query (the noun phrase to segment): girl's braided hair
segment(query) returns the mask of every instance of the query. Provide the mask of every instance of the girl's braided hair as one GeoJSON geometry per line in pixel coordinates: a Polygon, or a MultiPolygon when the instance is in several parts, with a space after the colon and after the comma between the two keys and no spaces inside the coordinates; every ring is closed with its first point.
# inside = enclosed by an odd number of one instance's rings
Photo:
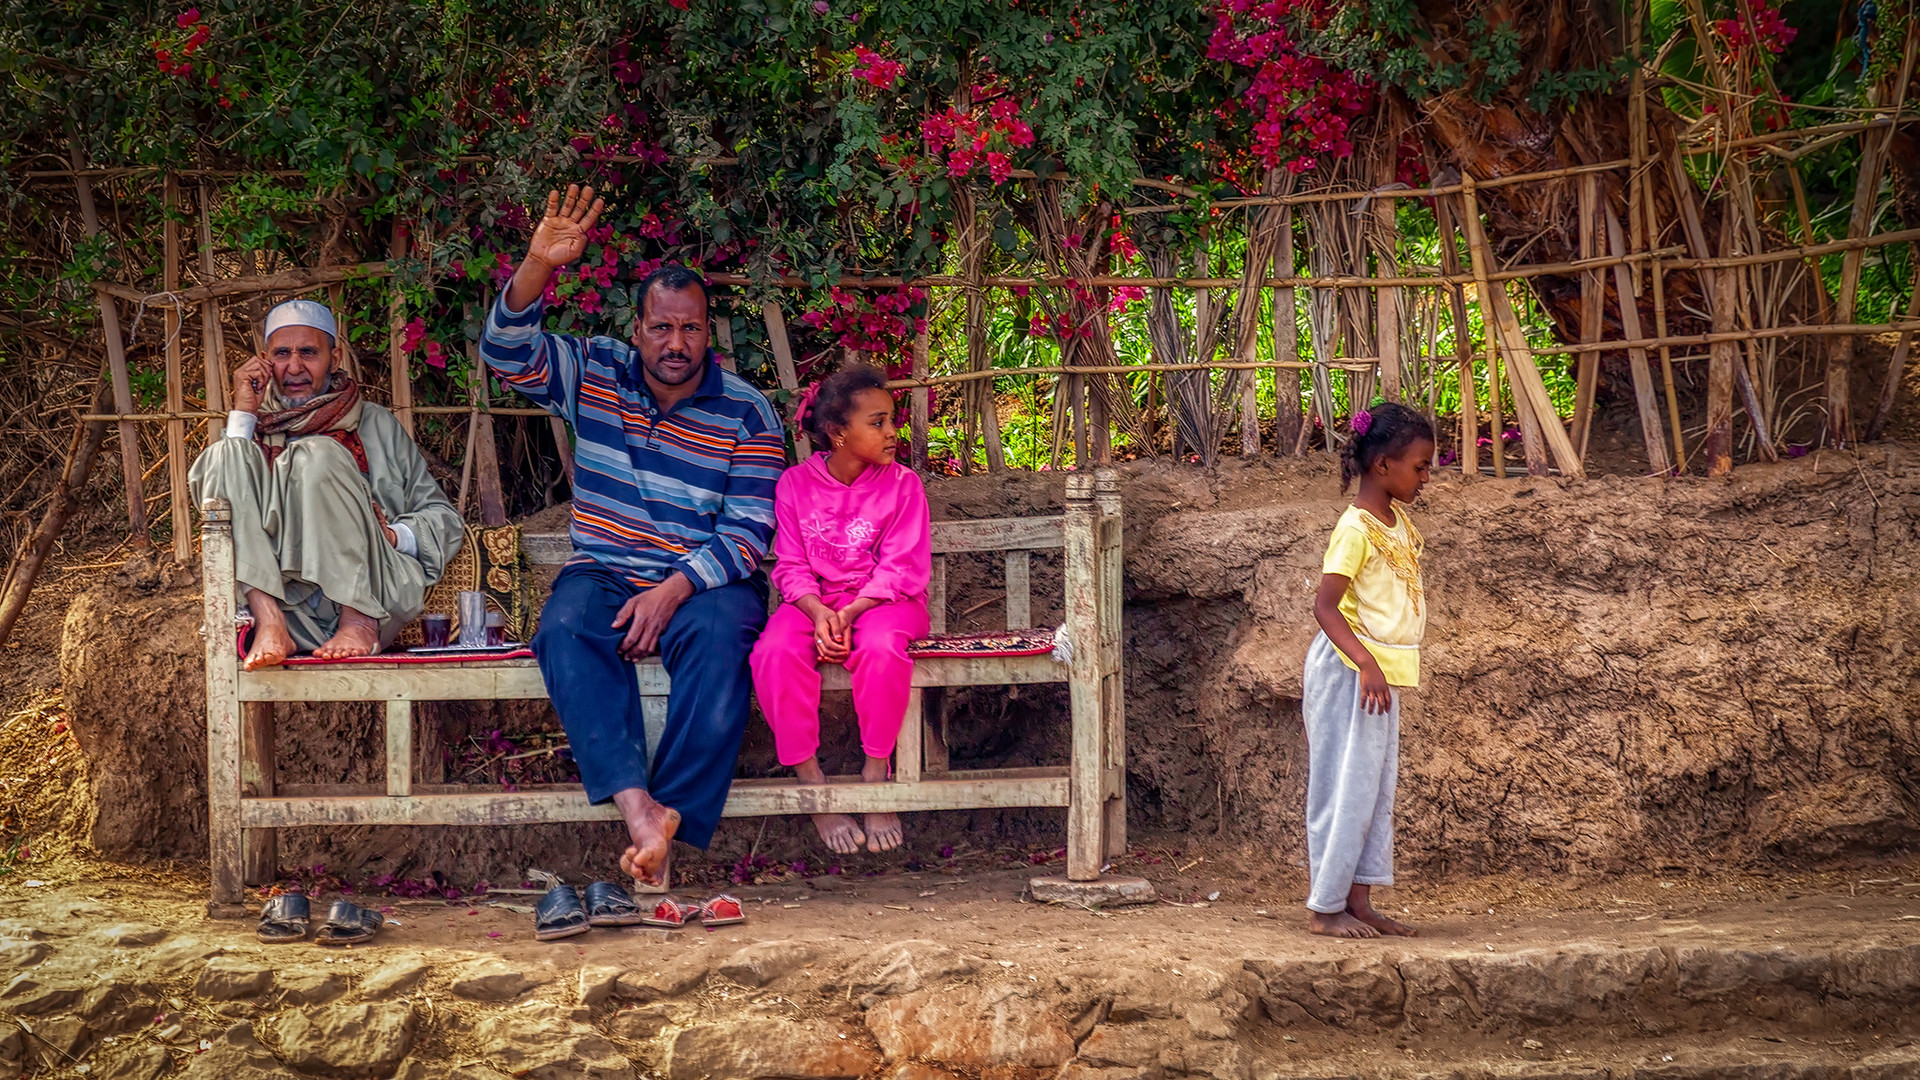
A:
{"type": "Polygon", "coordinates": [[[811,439],[817,451],[831,450],[831,427],[847,427],[854,399],[860,392],[871,389],[886,390],[887,376],[877,368],[863,364],[853,364],[840,369],[818,384],[816,393],[799,418],[803,430],[811,439]]]}
{"type": "Polygon", "coordinates": [[[1399,455],[1419,439],[1435,441],[1433,426],[1424,415],[1404,405],[1390,402],[1373,405],[1372,409],[1357,411],[1350,420],[1351,438],[1343,449],[1341,459],[1341,493],[1345,494],[1353,481],[1372,469],[1379,460],[1399,455]]]}

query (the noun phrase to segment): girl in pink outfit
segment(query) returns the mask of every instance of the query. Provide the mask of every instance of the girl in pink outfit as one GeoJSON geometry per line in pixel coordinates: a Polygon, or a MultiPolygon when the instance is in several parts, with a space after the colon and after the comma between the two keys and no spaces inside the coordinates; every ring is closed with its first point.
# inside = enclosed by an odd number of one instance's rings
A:
{"type": "MultiPolygon", "coordinates": [[[[897,460],[896,404],[879,370],[854,365],[824,380],[810,409],[803,406],[801,422],[820,453],[783,474],[776,487],[773,581],[784,600],[759,638],[750,659],[756,697],[772,729],[780,763],[794,767],[802,783],[823,784],[827,781],[816,756],[819,744],[820,663],[839,663],[848,668],[865,759],[862,780],[883,783],[908,704],[912,667],[907,644],[928,632],[927,594],[931,573],[929,509],[921,479],[897,460]]],[[[897,814],[867,814],[864,829],[844,813],[812,815],[823,840],[837,853],[898,848],[904,836],[897,814]]]]}

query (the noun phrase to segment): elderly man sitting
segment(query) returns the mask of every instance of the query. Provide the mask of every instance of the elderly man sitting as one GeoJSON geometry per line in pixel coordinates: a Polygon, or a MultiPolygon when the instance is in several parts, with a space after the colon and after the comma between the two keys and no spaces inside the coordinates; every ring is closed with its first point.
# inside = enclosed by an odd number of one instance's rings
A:
{"type": "Polygon", "coordinates": [[[429,471],[424,455],[388,410],[362,400],[360,388],[343,368],[346,352],[329,309],[313,301],[293,300],[274,307],[266,321],[266,352],[248,359],[235,373],[226,431],[197,459],[190,474],[194,499],[225,498],[231,505],[237,580],[255,622],[254,640],[243,664],[249,670],[278,664],[299,649],[325,659],[371,655],[391,643],[400,628],[420,612],[427,591],[463,543],[461,518],[429,471]]]}

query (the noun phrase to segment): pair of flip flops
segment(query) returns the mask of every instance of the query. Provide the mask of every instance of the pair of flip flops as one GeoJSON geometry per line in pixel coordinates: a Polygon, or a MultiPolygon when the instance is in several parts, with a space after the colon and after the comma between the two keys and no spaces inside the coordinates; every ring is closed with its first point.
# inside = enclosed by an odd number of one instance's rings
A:
{"type": "MultiPolygon", "coordinates": [[[[263,908],[257,933],[258,939],[265,943],[288,943],[306,940],[311,920],[311,903],[307,896],[296,893],[284,893],[271,897],[263,908]]],[[[385,916],[378,911],[359,907],[343,899],[334,902],[314,939],[316,943],[325,946],[344,946],[369,941],[385,923],[385,916]]]]}
{"type": "Polygon", "coordinates": [[[661,897],[656,903],[652,912],[639,920],[645,925],[677,929],[697,919],[710,928],[746,922],[742,901],[724,892],[697,904],[684,903],[670,895],[661,897]]]}
{"type": "Polygon", "coordinates": [[[535,939],[543,941],[559,940],[582,934],[595,927],[619,927],[639,924],[645,914],[624,888],[612,882],[596,882],[587,886],[583,895],[571,885],[561,884],[549,889],[536,906],[535,939]]]}

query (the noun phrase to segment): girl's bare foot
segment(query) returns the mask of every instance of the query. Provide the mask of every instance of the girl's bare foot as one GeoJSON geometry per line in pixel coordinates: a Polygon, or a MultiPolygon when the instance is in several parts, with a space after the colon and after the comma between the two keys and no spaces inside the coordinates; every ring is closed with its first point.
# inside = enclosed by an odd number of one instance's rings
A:
{"type": "Polygon", "coordinates": [[[619,858],[620,870],[644,884],[663,885],[663,872],[681,818],[678,812],[655,801],[643,789],[633,788],[614,793],[614,800],[627,824],[632,843],[619,858]]]}
{"type": "MultiPolygon", "coordinates": [[[[898,815],[893,813],[870,813],[865,816],[868,851],[878,853],[898,848],[904,842],[904,830],[898,815]]],[[[863,783],[885,783],[891,780],[889,758],[868,755],[863,764],[861,775],[863,783]]]]}
{"type": "Polygon", "coordinates": [[[836,814],[812,814],[812,819],[821,837],[831,851],[841,854],[855,854],[868,838],[850,815],[836,814]]]}
{"type": "Polygon", "coordinates": [[[1345,912],[1328,914],[1309,910],[1309,930],[1316,935],[1357,939],[1374,938],[1381,936],[1377,930],[1345,912]]]}
{"type": "Polygon", "coordinates": [[[1379,912],[1369,904],[1360,906],[1350,905],[1345,913],[1349,915],[1384,935],[1393,936],[1418,937],[1417,930],[1379,912]]]}
{"type": "Polygon", "coordinates": [[[904,831],[899,816],[893,813],[869,813],[865,817],[868,838],[868,850],[877,853],[899,848],[904,840],[904,831]]]}
{"type": "Polygon", "coordinates": [[[339,625],[334,635],[312,652],[316,658],[327,659],[368,656],[378,651],[380,645],[377,621],[349,607],[342,607],[339,625]]]}

